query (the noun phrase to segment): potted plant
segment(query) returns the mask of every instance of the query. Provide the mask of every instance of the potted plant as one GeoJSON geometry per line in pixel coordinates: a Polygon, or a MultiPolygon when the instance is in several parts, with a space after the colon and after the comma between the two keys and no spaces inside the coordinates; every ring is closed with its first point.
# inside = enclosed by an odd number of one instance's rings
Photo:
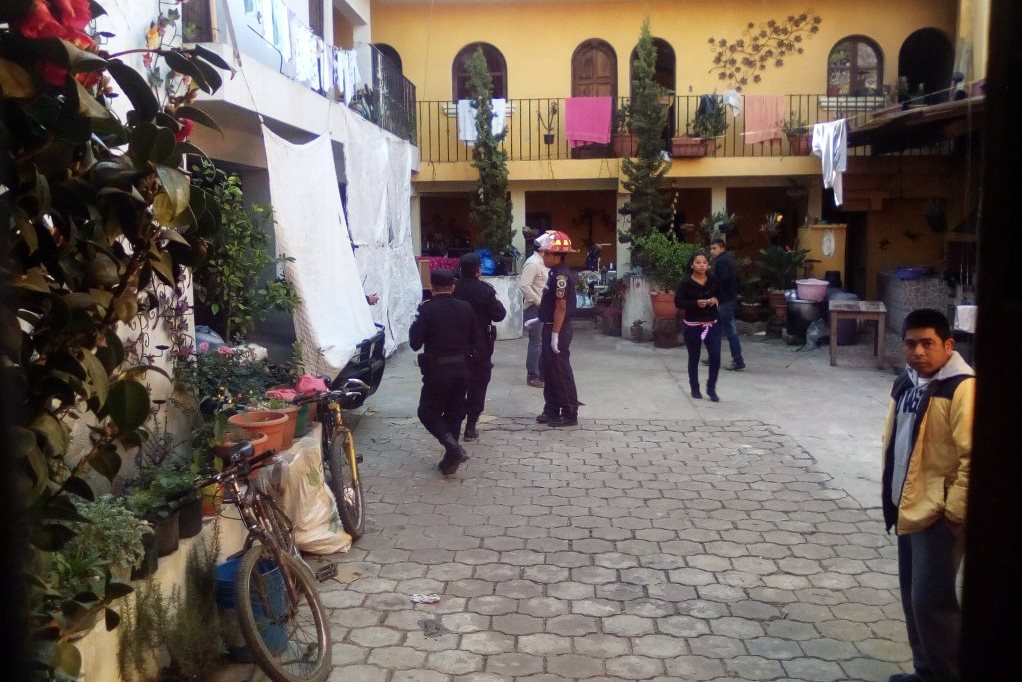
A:
{"type": "Polygon", "coordinates": [[[137,517],[148,522],[154,530],[157,554],[160,557],[166,556],[177,550],[180,538],[179,517],[177,505],[169,501],[162,495],[149,489],[141,488],[129,494],[126,499],[127,506],[137,517]]]}
{"type": "Polygon", "coordinates": [[[700,223],[700,227],[709,240],[720,239],[724,239],[735,230],[735,214],[730,214],[725,210],[712,212],[709,216],[705,217],[700,223]]]}
{"type": "Polygon", "coordinates": [[[537,110],[537,117],[540,127],[544,130],[543,141],[548,146],[553,144],[555,140],[554,128],[556,124],[556,117],[559,111],[559,103],[555,100],[550,102],[547,107],[547,114],[545,119],[541,111],[537,110]]]}
{"type": "Polygon", "coordinates": [[[610,294],[608,303],[601,314],[601,330],[605,335],[614,336],[620,336],[622,332],[622,316],[624,296],[627,287],[625,283],[619,280],[615,284],[610,294]]]}
{"type": "Polygon", "coordinates": [[[657,231],[633,238],[633,261],[637,261],[642,265],[651,285],[651,302],[655,316],[663,318],[676,318],[679,313],[674,303],[674,294],[677,283],[686,275],[688,265],[696,249],[694,245],[679,241],[671,235],[657,231]]]}
{"type": "Polygon", "coordinates": [[[811,126],[796,113],[792,111],[787,119],[780,121],[780,128],[787,138],[791,155],[804,156],[809,155],[811,151],[811,126]]]}
{"type": "Polygon", "coordinates": [[[738,317],[744,321],[752,323],[762,320],[763,304],[762,280],[758,277],[752,277],[742,282],[741,286],[740,303],[738,310],[738,317]]]}
{"type": "Polygon", "coordinates": [[[99,560],[99,565],[108,567],[115,578],[124,583],[136,568],[144,575],[149,575],[151,566],[146,566],[146,538],[152,538],[153,532],[149,524],[132,513],[121,499],[106,494],[93,501],[81,499],[75,501],[75,508],[84,521],[74,522],[70,524],[76,535],[61,551],[66,556],[65,567],[80,576],[88,574],[95,558],[99,560]]]}
{"type": "Polygon", "coordinates": [[[637,319],[633,321],[630,329],[632,341],[638,343],[643,341],[643,325],[646,323],[642,320],[637,319]]]}
{"type": "Polygon", "coordinates": [[[782,320],[786,319],[787,309],[787,304],[784,292],[792,287],[795,280],[798,276],[798,270],[805,265],[808,253],[807,249],[794,249],[774,244],[760,251],[760,259],[757,263],[760,279],[768,289],[770,300],[770,304],[774,311],[775,316],[782,320]]]}
{"type": "Polygon", "coordinates": [[[695,135],[706,143],[706,153],[708,154],[714,151],[716,144],[716,138],[721,137],[727,130],[726,108],[718,105],[715,110],[702,110],[697,112],[692,123],[692,129],[695,135]]]}
{"type": "Polygon", "coordinates": [[[631,131],[631,108],[629,103],[624,103],[615,110],[613,117],[612,145],[615,157],[622,158],[630,158],[637,156],[638,142],[638,136],[631,131]]]}

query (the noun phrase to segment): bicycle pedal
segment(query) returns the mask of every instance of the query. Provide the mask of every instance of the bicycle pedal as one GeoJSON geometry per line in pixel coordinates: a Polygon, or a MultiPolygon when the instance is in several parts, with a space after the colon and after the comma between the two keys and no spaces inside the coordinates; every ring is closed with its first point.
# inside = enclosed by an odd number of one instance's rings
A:
{"type": "Polygon", "coordinates": [[[363,462],[363,456],[361,455],[356,455],[356,462],[360,464],[363,462]]]}
{"type": "Polygon", "coordinates": [[[323,582],[337,576],[337,566],[333,563],[327,563],[314,570],[314,575],[318,582],[323,582]]]}

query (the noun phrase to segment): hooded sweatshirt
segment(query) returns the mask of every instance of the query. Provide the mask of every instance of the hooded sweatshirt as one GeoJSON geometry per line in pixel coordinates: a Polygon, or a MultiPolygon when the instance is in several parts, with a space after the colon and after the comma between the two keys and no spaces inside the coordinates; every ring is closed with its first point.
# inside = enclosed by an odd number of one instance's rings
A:
{"type": "Polygon", "coordinates": [[[972,437],[975,373],[957,352],[953,352],[948,361],[932,378],[924,379],[910,367],[897,379],[892,390],[887,425],[884,436],[883,501],[884,514],[888,529],[895,525],[898,535],[925,529],[942,515],[957,523],[964,522],[972,437]]]}

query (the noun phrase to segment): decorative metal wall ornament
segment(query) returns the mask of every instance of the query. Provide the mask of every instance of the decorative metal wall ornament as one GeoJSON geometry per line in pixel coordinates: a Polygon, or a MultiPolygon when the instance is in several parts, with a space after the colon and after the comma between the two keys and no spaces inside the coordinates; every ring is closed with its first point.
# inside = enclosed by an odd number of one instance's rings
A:
{"type": "Polygon", "coordinates": [[[823,19],[807,10],[799,15],[789,15],[783,21],[771,20],[757,24],[749,21],[740,38],[733,41],[722,38],[709,38],[710,49],[715,54],[710,72],[716,72],[720,80],[727,81],[729,86],[740,92],[749,83],[759,83],[762,79],[762,74],[769,66],[782,67],[787,56],[804,53],[803,42],[817,33],[823,19]]]}

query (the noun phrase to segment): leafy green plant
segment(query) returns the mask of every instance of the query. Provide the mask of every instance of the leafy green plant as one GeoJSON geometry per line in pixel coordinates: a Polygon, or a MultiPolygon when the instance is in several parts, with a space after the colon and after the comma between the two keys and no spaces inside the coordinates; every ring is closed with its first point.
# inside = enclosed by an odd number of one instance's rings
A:
{"type": "Polygon", "coordinates": [[[698,137],[705,139],[710,139],[722,136],[727,131],[726,107],[718,106],[715,110],[698,112],[693,119],[692,126],[693,133],[698,137]]]}
{"type": "Polygon", "coordinates": [[[294,260],[284,255],[275,256],[270,253],[268,227],[273,220],[272,206],[257,204],[246,208],[240,177],[235,173],[225,174],[204,160],[196,171],[197,182],[207,188],[220,210],[220,229],[209,245],[208,260],[195,274],[196,298],[216,316],[218,330],[227,341],[246,337],[269,310],[293,310],[299,300],[293,286],[285,279],[265,281],[265,272],[273,266],[294,260]]]}
{"type": "Polygon", "coordinates": [[[144,555],[143,536],[152,532],[151,526],[130,511],[121,498],[105,495],[92,502],[81,500],[75,502],[76,508],[89,522],[75,522],[69,525],[75,532],[73,539],[59,552],[70,559],[87,561],[98,557],[100,565],[116,569],[128,569],[139,564],[144,555]]]}
{"type": "Polygon", "coordinates": [[[615,109],[613,116],[613,130],[619,134],[629,134],[631,130],[630,120],[631,116],[629,103],[625,102],[615,109]]]}
{"type": "Polygon", "coordinates": [[[633,239],[633,258],[643,267],[653,286],[660,291],[673,291],[678,283],[687,273],[687,266],[697,248],[695,245],[679,241],[672,235],[656,232],[633,239]]]}
{"type": "Polygon", "coordinates": [[[2,436],[9,470],[21,478],[22,498],[14,501],[32,546],[4,547],[12,557],[31,557],[32,591],[26,596],[11,587],[10,604],[29,604],[27,624],[37,679],[73,679],[79,674],[82,658],[72,641],[103,612],[108,630],[117,626],[119,616],[107,606],[131,589],[112,580],[108,569],[90,590],[71,590],[47,583],[56,556],[77,534],[66,522],[87,522],[74,503],[96,497],[89,482],[91,471],[112,480],[121,466],[120,452],[139,444],[152,401],[143,378],[157,366],[128,364],[118,330],[142,312],[160,314],[159,288],[176,286],[185,266],[196,264],[219,223],[216,204],[179,169],[184,154],[199,152],[185,140],[190,123],[219,129],[208,115],[157,99],[145,78],[122,60],[128,53],[158,54],[202,90],[212,94],[222,83],[218,69],[230,68],[222,58],[204,47],[136,49],[114,54],[103,53],[85,28],[104,11],[97,2],[41,0],[0,4],[0,83],[4,106],[0,127],[0,176],[6,218],[0,243],[0,390],[10,422],[2,436]],[[70,451],[69,422],[77,417],[89,426],[83,452],[70,451]],[[121,121],[107,108],[111,97],[121,94],[131,109],[121,121]]]}
{"type": "Polygon", "coordinates": [[[781,120],[779,124],[782,131],[786,136],[803,136],[809,134],[811,126],[795,112],[791,111],[786,119],[781,120]]]}
{"type": "Polygon", "coordinates": [[[664,232],[670,230],[672,212],[661,191],[664,176],[669,167],[661,161],[662,137],[667,121],[668,109],[661,101],[662,96],[671,94],[655,80],[657,50],[650,32],[648,18],[643,22],[633,67],[632,95],[627,118],[629,130],[638,137],[637,157],[622,159],[622,168],[626,176],[623,185],[630,194],[629,199],[618,212],[630,218],[629,232],[620,236],[626,241],[655,231],[664,232]]]}
{"type": "Polygon", "coordinates": [[[730,214],[726,210],[712,212],[710,216],[705,217],[700,223],[700,228],[707,236],[708,240],[719,239],[734,231],[735,227],[735,214],[730,214]]]}
{"type": "Polygon", "coordinates": [[[791,288],[795,279],[799,276],[799,269],[805,265],[809,251],[805,249],[793,249],[778,245],[772,245],[760,251],[760,258],[757,263],[760,279],[768,288],[776,290],[785,290],[791,288]]]}
{"type": "Polygon", "coordinates": [[[368,121],[378,125],[382,123],[381,105],[377,91],[367,86],[356,91],[351,101],[350,108],[368,121]]]}
{"type": "Polygon", "coordinates": [[[146,682],[154,678],[162,642],[161,628],[165,615],[163,610],[165,601],[159,584],[150,579],[146,585],[135,591],[122,610],[122,619],[118,634],[118,666],[122,679],[131,682],[146,682]]]}
{"type": "Polygon", "coordinates": [[[476,139],[472,152],[472,165],[479,173],[470,208],[470,218],[480,229],[480,242],[497,256],[503,254],[512,242],[512,222],[511,205],[508,182],[507,154],[499,147],[507,130],[495,136],[492,129],[492,82],[481,47],[468,60],[469,87],[476,109],[476,139]]]}

